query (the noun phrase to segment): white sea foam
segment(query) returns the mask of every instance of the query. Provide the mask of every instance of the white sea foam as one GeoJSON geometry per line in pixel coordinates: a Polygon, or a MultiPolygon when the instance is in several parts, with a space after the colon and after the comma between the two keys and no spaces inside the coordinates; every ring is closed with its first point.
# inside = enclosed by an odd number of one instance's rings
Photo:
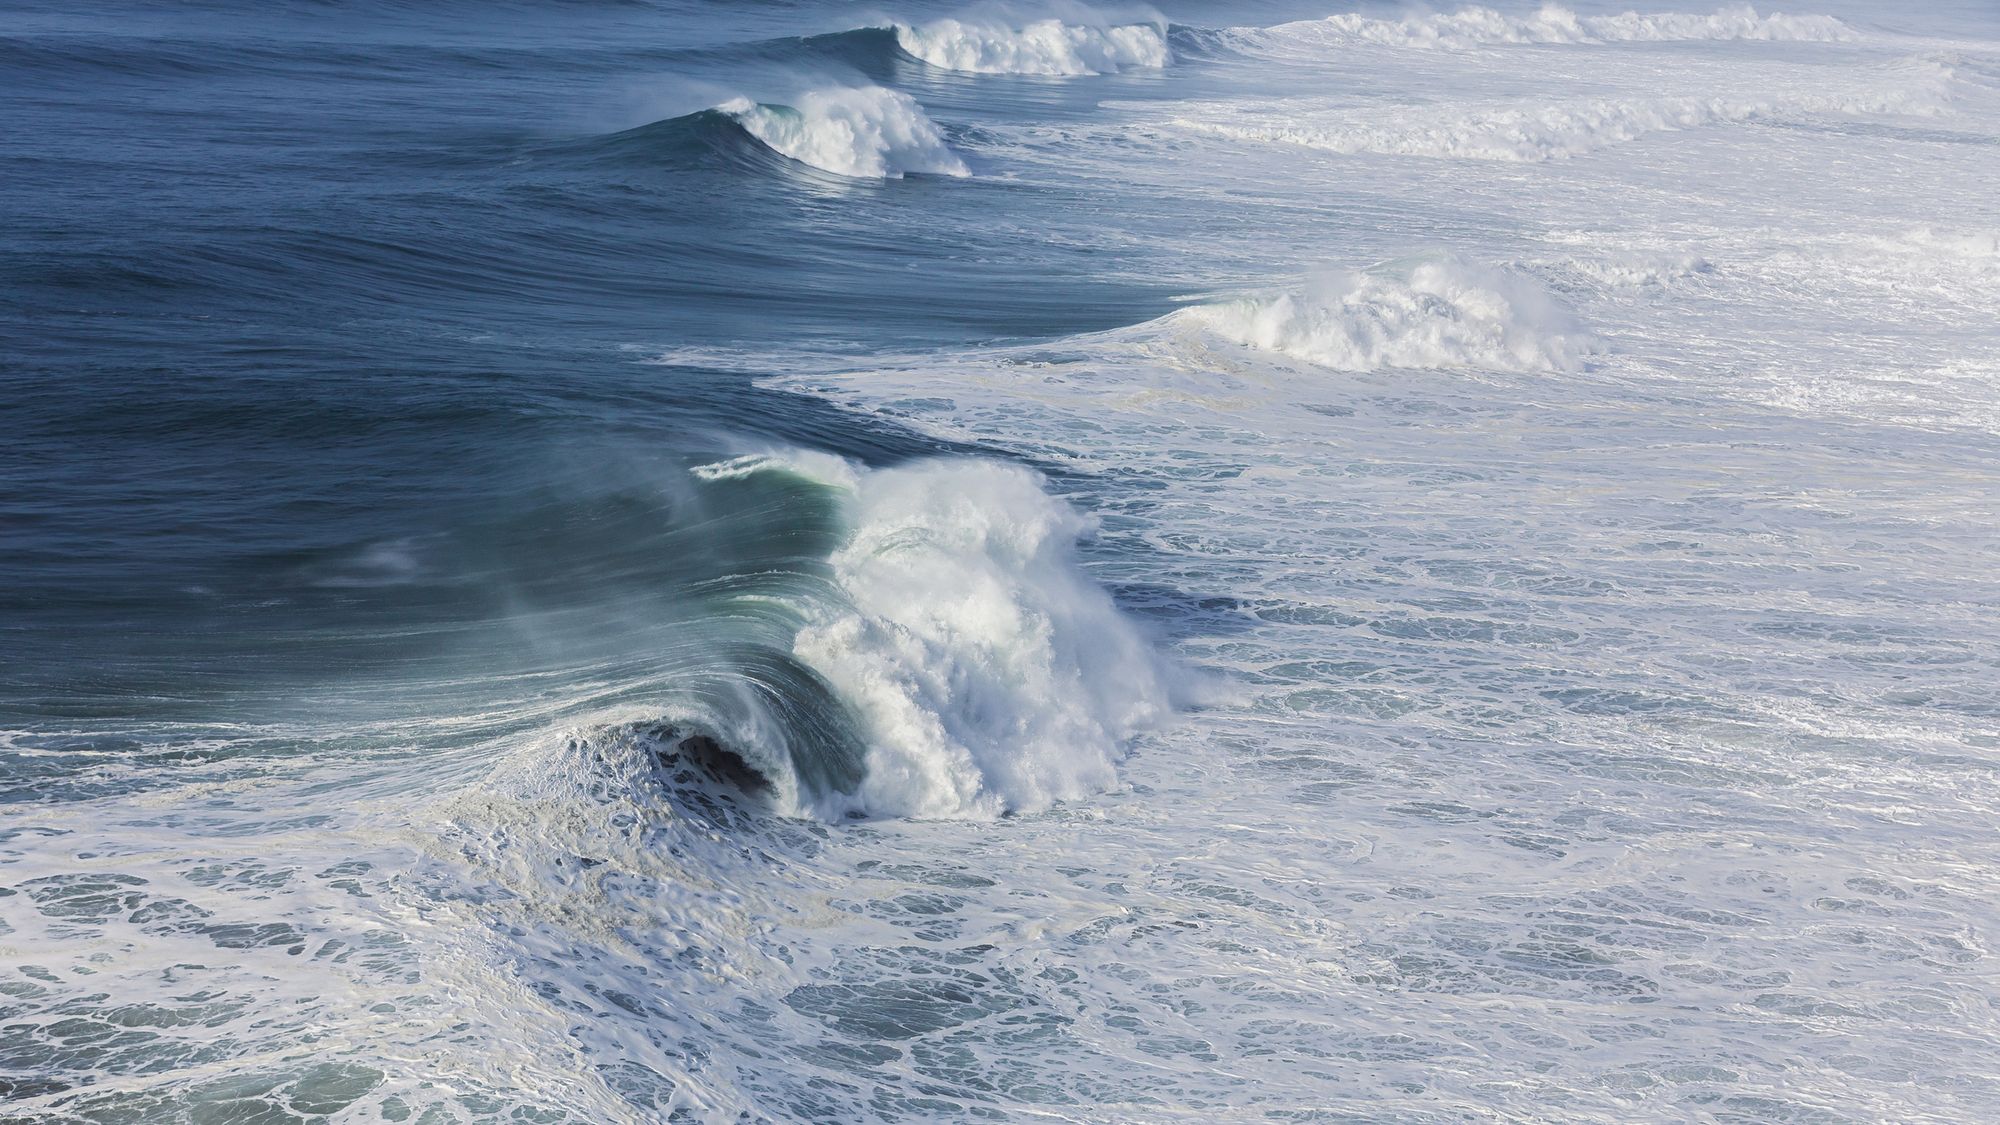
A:
{"type": "Polygon", "coordinates": [[[2000,230],[1986,229],[1946,228],[1929,225],[1908,228],[1892,236],[1877,239],[1875,244],[1887,251],[1904,253],[1941,263],[1948,263],[1986,269],[2000,269],[2000,230]]]}
{"type": "Polygon", "coordinates": [[[1482,6],[1389,19],[1347,13],[1264,28],[1231,29],[1226,40],[1238,48],[1280,54],[1322,51],[1357,45],[1424,49],[1463,50],[1506,45],[1739,40],[1837,42],[1859,38],[1852,28],[1836,18],[1815,15],[1761,14],[1747,4],[1706,14],[1629,12],[1604,16],[1584,16],[1557,4],[1547,4],[1531,15],[1515,16],[1482,6]]]}
{"type": "Polygon", "coordinates": [[[758,140],[784,156],[834,174],[854,178],[898,178],[910,173],[965,177],[971,170],[947,143],[938,127],[909,95],[879,87],[838,87],[811,91],[796,98],[793,105],[756,103],[740,97],[720,106],[758,140]]]}
{"type": "Polygon", "coordinates": [[[1183,106],[1172,123],[1183,128],[1240,140],[1294,144],[1341,154],[1370,153],[1448,159],[1535,162],[1572,158],[1652,134],[1714,125],[1832,115],[1936,115],[1949,109],[1952,71],[1936,64],[1914,63],[1879,72],[1889,80],[1870,87],[1735,95],[1617,97],[1470,106],[1448,104],[1387,110],[1334,108],[1310,99],[1183,106]]]}
{"type": "Polygon", "coordinates": [[[1328,276],[1299,291],[1198,306],[1171,315],[1168,321],[1199,326],[1234,342],[1338,370],[1369,371],[1388,368],[1466,368],[1521,372],[1574,370],[1600,345],[1533,280],[1518,273],[1481,267],[1441,255],[1328,276]]]}
{"type": "Polygon", "coordinates": [[[1044,490],[1039,476],[1024,468],[977,460],[945,460],[870,471],[827,456],[793,452],[782,457],[750,457],[697,470],[710,479],[768,471],[799,472],[838,489],[850,536],[831,560],[835,596],[807,607],[794,653],[827,681],[854,715],[867,748],[865,778],[856,794],[810,793],[779,780],[800,810],[833,817],[847,811],[918,817],[983,817],[1044,807],[1112,787],[1127,738],[1163,718],[1170,708],[1169,674],[1146,640],[1079,565],[1075,547],[1092,522],[1044,490]]]}
{"type": "Polygon", "coordinates": [[[947,18],[915,25],[895,24],[897,40],[904,51],[937,67],[968,73],[1055,76],[1095,75],[1166,67],[1171,58],[1163,23],[1073,24],[1050,18],[1017,25],[1002,22],[947,18]]]}
{"type": "Polygon", "coordinates": [[[1562,266],[1573,272],[1611,289],[1657,289],[1691,277],[1713,272],[1714,265],[1701,256],[1689,253],[1651,253],[1639,251],[1607,251],[1595,257],[1579,257],[1566,260],[1562,266]]]}
{"type": "MultiPolygon", "coordinates": [[[[479,1119],[521,1112],[588,1120],[1223,1119],[1305,1105],[1356,1118],[1991,1120],[1999,1103],[1994,804],[1996,433],[2000,433],[2000,247],[1990,206],[1995,107],[1966,90],[1947,129],[1817,118],[1794,128],[1723,127],[1569,163],[1352,159],[1141,128],[1157,109],[1035,103],[1009,170],[1060,188],[958,215],[967,246],[1008,249],[1002,287],[1045,265],[1051,294],[1094,261],[1093,286],[1246,287],[1322,257],[1361,262],[1441,243],[1558,308],[1481,320],[1391,268],[1242,301],[1111,332],[908,355],[860,321],[845,359],[777,321],[733,352],[698,333],[666,360],[751,373],[923,432],[1059,464],[1105,526],[1080,567],[1022,583],[983,461],[873,471],[795,453],[713,466],[696,491],[772,497],[757,475],[785,470],[827,482],[846,545],[816,556],[805,655],[860,718],[876,756],[915,780],[850,802],[946,819],[849,825],[705,811],[662,787],[642,741],[604,717],[654,723],[683,672],[519,681],[519,710],[467,745],[433,712],[383,724],[137,753],[122,732],[33,732],[0,747],[21,796],[0,839],[2,960],[13,1115],[39,1119],[479,1119]],[[1065,729],[1091,697],[1056,671],[1046,695],[1013,689],[1062,661],[986,652],[963,634],[1052,602],[1064,578],[1159,591],[1176,661],[1235,672],[1244,697],[1105,750],[1122,790],[987,824],[1005,786],[972,748],[1014,749],[1024,791],[1101,785],[1105,772],[995,731],[1065,729]],[[1607,348],[1568,352],[1590,376],[1550,375],[1537,331],[1572,332],[1568,308],[1607,348]],[[1375,362],[1396,351],[1431,368],[1324,372],[1284,347],[1375,362]],[[1401,322],[1445,348],[1363,345],[1401,322]],[[1027,721],[955,713],[977,697],[1027,721]]],[[[1638,52],[1598,46],[1341,52],[1342,82],[1261,65],[1188,72],[1191,97],[1317,96],[1301,119],[1390,123],[1357,93],[1452,100],[1432,113],[1686,95],[1791,100],[1880,79],[1867,63],[1899,47],[1723,44],[1638,52]]],[[[1910,25],[1974,21],[1921,4],[1886,16],[1910,25]]],[[[393,556],[360,552],[358,572],[393,574],[393,556]]],[[[1862,27],[1858,0],[1824,0],[1862,27]]]]}

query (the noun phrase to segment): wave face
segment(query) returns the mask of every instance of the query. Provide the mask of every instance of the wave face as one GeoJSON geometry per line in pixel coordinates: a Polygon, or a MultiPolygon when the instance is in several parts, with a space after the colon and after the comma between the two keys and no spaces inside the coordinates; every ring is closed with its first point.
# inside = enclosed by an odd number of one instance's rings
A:
{"type": "Polygon", "coordinates": [[[818,89],[799,96],[792,105],[756,103],[739,97],[717,108],[739,122],[752,136],[779,154],[835,175],[852,178],[900,178],[911,173],[957,177],[970,176],[969,166],[951,149],[939,128],[910,96],[881,87],[818,89]]]}
{"type": "Polygon", "coordinates": [[[1603,16],[1584,16],[1557,4],[1547,4],[1530,16],[1513,16],[1491,8],[1474,6],[1447,13],[1432,13],[1385,20],[1349,13],[1262,29],[1234,29],[1228,41],[1243,48],[1278,51],[1320,50],[1360,44],[1415,49],[1466,50],[1497,46],[1748,40],[1755,41],[1839,42],[1856,40],[1860,35],[1840,20],[1829,16],[1761,15],[1750,5],[1726,8],[1707,14],[1630,12],[1603,16]]]}
{"type": "Polygon", "coordinates": [[[1515,372],[1574,371],[1600,346],[1534,280],[1517,273],[1474,266],[1448,256],[1330,276],[1300,291],[1200,306],[1174,314],[1168,321],[1198,326],[1236,343],[1337,370],[1424,369],[1480,369],[1515,372]]]}
{"type": "MultiPolygon", "coordinates": [[[[939,461],[868,472],[832,458],[795,455],[750,457],[700,470],[711,477],[801,473],[836,490],[849,538],[831,557],[831,594],[803,611],[793,653],[840,695],[867,749],[863,774],[848,792],[779,773],[783,807],[832,819],[851,813],[923,817],[984,817],[1041,809],[1114,786],[1125,739],[1165,717],[1171,706],[1167,674],[1146,641],[1079,566],[1074,547],[1091,522],[1044,492],[1036,475],[1022,468],[979,461],[939,461]]],[[[764,748],[743,755],[760,770],[787,759],[764,748]]]]}
{"type": "Polygon", "coordinates": [[[1111,74],[1134,69],[1160,69],[1172,60],[1164,25],[1147,23],[1105,26],[1069,24],[1056,19],[1041,19],[1017,27],[1005,23],[949,18],[913,25],[895,24],[896,41],[905,52],[934,66],[965,73],[1046,76],[1077,76],[1111,74]]]}

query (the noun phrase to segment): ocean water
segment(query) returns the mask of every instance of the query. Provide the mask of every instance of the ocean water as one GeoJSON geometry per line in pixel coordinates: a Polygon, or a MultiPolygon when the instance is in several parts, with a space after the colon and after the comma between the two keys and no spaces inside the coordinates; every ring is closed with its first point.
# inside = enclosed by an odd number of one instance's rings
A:
{"type": "Polygon", "coordinates": [[[1627,5],[1041,4],[472,0],[13,0],[0,37],[0,1120],[38,1123],[1048,1121],[1989,1121],[2000,1111],[2000,11],[1984,0],[1627,9],[1627,5]]]}

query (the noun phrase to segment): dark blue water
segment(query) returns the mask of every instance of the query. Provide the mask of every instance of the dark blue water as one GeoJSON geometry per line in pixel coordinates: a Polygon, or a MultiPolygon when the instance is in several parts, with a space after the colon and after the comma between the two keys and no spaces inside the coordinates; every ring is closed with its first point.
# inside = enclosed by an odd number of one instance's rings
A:
{"type": "Polygon", "coordinates": [[[575,5],[237,5],[15,8],[2,46],[7,129],[0,287],[8,440],[0,467],[6,676],[0,711],[27,725],[220,717],[238,693],[295,693],[326,677],[396,677],[399,663],[440,655],[530,602],[542,613],[598,605],[687,582],[686,515],[655,496],[660,481],[750,442],[784,442],[880,463],[937,451],[937,444],[751,384],[753,373],[642,363],[662,349],[730,346],[905,347],[1110,327],[1158,309],[1166,288],[1113,280],[1130,269],[1067,237],[1106,220],[1102,194],[937,180],[848,181],[781,158],[705,107],[709,90],[795,86],[806,73],[914,85],[962,130],[991,114],[1061,113],[1074,98],[1058,84],[990,96],[900,54],[887,31],[798,38],[846,22],[838,14],[783,5],[711,10],[608,3],[575,5]]]}

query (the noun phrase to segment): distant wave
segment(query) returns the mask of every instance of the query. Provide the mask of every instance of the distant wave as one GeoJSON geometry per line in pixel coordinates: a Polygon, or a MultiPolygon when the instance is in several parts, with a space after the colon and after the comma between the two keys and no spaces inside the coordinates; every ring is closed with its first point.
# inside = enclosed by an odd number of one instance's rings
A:
{"type": "Polygon", "coordinates": [[[885,88],[871,86],[818,89],[799,96],[793,105],[766,104],[739,97],[717,108],[736,121],[752,136],[781,155],[837,175],[854,178],[898,178],[911,173],[965,177],[971,170],[949,146],[938,128],[911,97],[885,88]]]}
{"type": "Polygon", "coordinates": [[[1907,229],[1891,237],[1878,239],[1877,244],[1937,261],[1950,261],[1991,268],[2000,266],[2000,230],[1986,229],[1947,228],[1925,225],[1907,229]]]}
{"type": "Polygon", "coordinates": [[[1139,23],[1116,25],[1069,24],[1056,19],[1043,19],[1016,26],[1001,22],[948,18],[914,25],[894,24],[897,43],[907,54],[941,68],[968,73],[1053,76],[1102,75],[1137,69],[1159,69],[1171,61],[1165,23],[1139,23]]]}
{"type": "Polygon", "coordinates": [[[794,607],[801,623],[790,654],[771,653],[765,664],[790,666],[784,687],[717,714],[678,716],[677,734],[698,740],[676,754],[712,775],[742,779],[785,811],[835,818],[851,812],[932,818],[997,816],[1088,795],[1113,785],[1126,740],[1171,709],[1168,674],[1148,643],[1077,563],[1075,544],[1091,523],[1043,490],[1038,476],[1025,468],[977,460],[941,460],[870,471],[829,455],[794,453],[745,457],[700,468],[697,475],[711,482],[779,476],[802,478],[827,490],[849,532],[828,561],[827,581],[794,607]],[[811,698],[825,690],[837,700],[851,738],[820,708],[772,721],[770,699],[811,698]]]}
{"type": "Polygon", "coordinates": [[[1574,101],[1456,108],[1447,106],[1361,112],[1329,110],[1321,103],[1292,101],[1187,106],[1173,123],[1182,127],[1241,140],[1287,143],[1343,154],[1371,153],[1439,158],[1534,162],[1571,158],[1658,132],[1807,115],[1937,114],[1950,107],[1952,74],[1947,68],[1925,62],[1897,68],[1895,83],[1872,89],[1797,91],[1754,96],[1698,96],[1578,99],[1574,101]]]}
{"type": "Polygon", "coordinates": [[[1516,372],[1576,370],[1600,346],[1538,283],[1520,273],[1476,266],[1446,255],[1383,264],[1368,270],[1335,274],[1295,291],[1196,306],[1170,315],[1168,323],[1199,328],[1234,342],[1335,370],[1424,369],[1479,369],[1516,372]]]}
{"type": "Polygon", "coordinates": [[[1402,48],[1464,50],[1503,45],[1738,40],[1833,42],[1860,38],[1846,23],[1829,16],[1762,15],[1749,5],[1726,8],[1710,14],[1628,12],[1609,16],[1584,16],[1560,5],[1547,4],[1531,16],[1512,16],[1487,7],[1469,7],[1447,13],[1429,13],[1388,20],[1347,13],[1264,28],[1239,28],[1225,33],[1233,45],[1248,49],[1283,53],[1355,45],[1372,45],[1402,48]]]}

